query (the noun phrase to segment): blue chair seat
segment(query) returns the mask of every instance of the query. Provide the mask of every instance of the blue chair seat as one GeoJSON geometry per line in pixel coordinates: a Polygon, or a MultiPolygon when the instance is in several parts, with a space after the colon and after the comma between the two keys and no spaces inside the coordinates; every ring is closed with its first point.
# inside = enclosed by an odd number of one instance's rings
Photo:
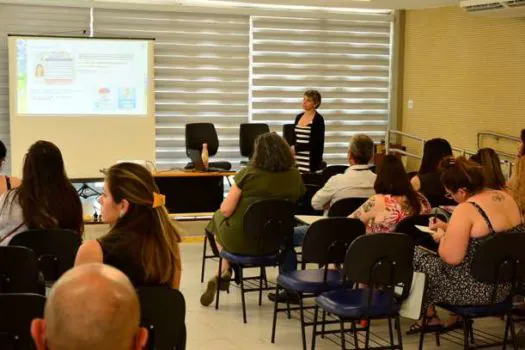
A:
{"type": "Polygon", "coordinates": [[[224,250],[220,252],[221,257],[228,260],[230,263],[240,265],[248,266],[252,265],[261,266],[273,266],[277,264],[278,257],[276,254],[264,256],[251,256],[239,255],[228,252],[224,250]]]}
{"type": "Polygon", "coordinates": [[[513,308],[512,301],[508,300],[500,303],[488,305],[457,305],[439,304],[438,306],[461,316],[473,318],[478,317],[484,317],[488,316],[504,314],[513,308]]]}
{"type": "Polygon", "coordinates": [[[324,293],[317,297],[315,302],[326,311],[342,318],[357,319],[368,317],[372,318],[393,316],[397,315],[400,309],[400,303],[393,299],[391,306],[391,292],[372,291],[372,300],[369,308],[368,301],[369,289],[342,289],[324,293]]]}
{"type": "Polygon", "coordinates": [[[341,287],[341,273],[337,270],[329,270],[327,274],[327,279],[326,283],[323,282],[324,270],[300,270],[296,271],[292,271],[283,273],[278,276],[277,281],[279,285],[286,289],[302,293],[312,293],[317,294],[332,290],[341,287]]]}

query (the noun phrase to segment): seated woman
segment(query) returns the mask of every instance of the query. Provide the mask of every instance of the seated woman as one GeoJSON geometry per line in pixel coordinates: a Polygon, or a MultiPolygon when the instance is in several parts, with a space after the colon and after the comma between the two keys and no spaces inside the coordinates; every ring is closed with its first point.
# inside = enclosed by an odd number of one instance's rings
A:
{"type": "Polygon", "coordinates": [[[498,190],[502,190],[506,189],[506,185],[505,178],[502,172],[501,167],[501,162],[499,157],[493,149],[489,148],[483,148],[478,150],[476,154],[470,157],[470,161],[471,160],[477,163],[482,166],[483,170],[483,174],[485,182],[485,187],[491,189],[498,190]]]}
{"type": "Polygon", "coordinates": [[[6,246],[15,235],[23,231],[33,229],[70,229],[82,236],[84,228],[81,202],[75,189],[67,177],[61,152],[55,144],[45,141],[37,141],[29,149],[25,157],[23,168],[23,181],[18,188],[12,189],[0,196],[0,245],[6,246]]]}
{"type": "Polygon", "coordinates": [[[424,196],[416,192],[412,187],[409,181],[407,174],[401,161],[395,155],[386,155],[380,164],[377,171],[377,177],[374,186],[376,194],[369,198],[362,206],[349,216],[351,218],[356,218],[361,220],[366,226],[367,233],[376,233],[393,232],[398,224],[407,217],[419,214],[428,214],[430,211],[430,205],[424,196]]]}
{"type": "MultiPolygon", "coordinates": [[[[479,165],[462,157],[455,159],[451,156],[442,162],[442,180],[448,195],[459,204],[454,211],[445,232],[438,224],[431,224],[429,228],[437,230],[433,237],[439,244],[438,255],[419,247],[415,249],[414,264],[414,269],[427,275],[427,287],[424,298],[424,306],[427,311],[427,317],[431,318],[429,325],[440,325],[434,306],[438,303],[445,303],[455,305],[482,305],[492,302],[492,286],[478,281],[471,275],[470,270],[474,255],[480,244],[493,235],[505,232],[525,232],[518,206],[512,197],[505,191],[489,189],[484,186],[483,170],[479,165]]],[[[497,297],[498,301],[503,301],[509,293],[503,288],[499,288],[500,293],[497,297]]],[[[454,327],[459,320],[455,319],[446,323],[450,327],[454,327]]],[[[411,327],[411,331],[415,331],[420,327],[418,322],[411,327]]]]}
{"type": "MultiPolygon", "coordinates": [[[[20,179],[19,179],[15,177],[11,177],[6,175],[2,175],[1,177],[0,175],[0,194],[4,193],[14,188],[18,187],[20,184],[20,179]]],[[[6,161],[7,151],[6,147],[2,141],[0,141],[0,169],[1,171],[6,161]]]]}
{"type": "Polygon", "coordinates": [[[145,167],[132,163],[121,163],[113,166],[105,172],[104,190],[100,198],[102,220],[110,225],[110,231],[101,238],[84,242],[77,253],[75,265],[98,262],[113,266],[125,273],[130,279],[134,286],[155,285],[166,284],[178,290],[181,276],[181,261],[179,248],[180,236],[170,220],[165,205],[165,197],[161,195],[152,175],[145,167]]]}
{"type": "MultiPolygon", "coordinates": [[[[215,235],[219,251],[225,249],[232,253],[246,255],[255,254],[257,247],[250,246],[244,236],[242,223],[243,217],[248,207],[254,202],[265,199],[280,199],[296,201],[304,194],[305,188],[298,170],[295,166],[294,156],[285,140],[275,133],[265,133],[256,138],[254,149],[254,153],[251,160],[251,164],[242,169],[235,177],[235,182],[223,203],[206,228],[207,234],[215,235]]],[[[200,300],[202,305],[207,306],[212,303],[218,286],[219,276],[214,276],[208,283],[207,288],[200,300]]],[[[229,269],[231,264],[225,258],[221,267],[221,278],[228,281],[231,276],[229,269]]]]}
{"type": "Polygon", "coordinates": [[[442,159],[449,156],[452,156],[452,148],[446,139],[436,138],[426,142],[424,146],[423,157],[419,171],[411,180],[414,190],[421,192],[429,201],[432,207],[437,207],[441,205],[450,205],[455,203],[445,197],[445,190],[440,180],[441,174],[438,167],[442,159]]]}

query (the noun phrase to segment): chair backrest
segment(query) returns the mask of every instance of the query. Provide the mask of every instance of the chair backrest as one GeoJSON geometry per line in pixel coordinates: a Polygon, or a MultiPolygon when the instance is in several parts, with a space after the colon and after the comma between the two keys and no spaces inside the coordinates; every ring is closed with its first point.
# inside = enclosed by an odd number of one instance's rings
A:
{"type": "Polygon", "coordinates": [[[168,286],[149,286],[145,287],[138,287],[137,292],[139,297],[141,309],[141,325],[149,330],[149,335],[148,344],[147,348],[151,350],[183,350],[186,346],[186,329],[185,322],[186,306],[184,297],[180,291],[173,289],[168,286]]]}
{"type": "Polygon", "coordinates": [[[290,145],[294,143],[295,137],[295,124],[284,124],[283,127],[283,137],[290,145]]]}
{"type": "Polygon", "coordinates": [[[305,189],[306,189],[305,193],[298,203],[297,208],[297,215],[321,215],[322,211],[314,210],[311,203],[313,197],[317,191],[321,188],[321,186],[312,184],[305,184],[305,189]]]}
{"type": "Polygon", "coordinates": [[[330,208],[328,214],[329,217],[347,217],[360,207],[360,206],[366,202],[368,198],[359,198],[346,198],[336,201],[330,208]]]}
{"type": "Polygon", "coordinates": [[[396,285],[403,284],[403,297],[407,297],[411,284],[413,270],[412,265],[415,245],[413,239],[407,235],[395,233],[376,233],[359,237],[353,241],[349,248],[345,259],[344,270],[345,277],[351,281],[365,283],[371,288],[382,286],[380,287],[392,288],[396,285]]]}
{"type": "Polygon", "coordinates": [[[244,123],[240,125],[239,137],[240,149],[241,155],[245,157],[251,158],[254,151],[254,142],[257,137],[262,134],[269,132],[270,130],[268,125],[264,123],[244,123]]]}
{"type": "Polygon", "coordinates": [[[0,293],[42,293],[43,285],[39,283],[39,269],[36,255],[33,251],[25,247],[6,246],[8,247],[0,247],[0,293]]]}
{"type": "Polygon", "coordinates": [[[415,225],[425,226],[429,226],[429,219],[434,215],[413,215],[415,216],[408,217],[399,222],[395,230],[395,232],[406,234],[412,237],[417,245],[419,245],[433,251],[437,251],[439,245],[435,242],[431,235],[416,228],[415,225]]]}
{"type": "Polygon", "coordinates": [[[294,221],[294,217],[296,206],[294,202],[278,199],[266,199],[251,204],[247,209],[243,217],[243,233],[246,240],[250,239],[252,241],[251,246],[256,247],[256,256],[275,254],[279,252],[283,245],[291,246],[291,241],[293,233],[294,221]]]}
{"type": "Polygon", "coordinates": [[[28,350],[36,348],[30,334],[30,329],[31,323],[34,318],[43,318],[44,310],[46,299],[44,296],[37,294],[24,293],[22,294],[0,294],[0,349],[5,350],[28,350]]]}
{"type": "Polygon", "coordinates": [[[322,173],[323,175],[323,180],[325,184],[332,176],[339,174],[343,174],[348,168],[350,166],[344,165],[330,165],[323,169],[322,173]]]}
{"type": "Polygon", "coordinates": [[[73,267],[77,252],[82,242],[81,238],[79,234],[70,230],[52,229],[44,230],[29,230],[16,235],[9,243],[9,246],[22,246],[33,250],[37,258],[40,270],[43,274],[46,282],[54,282],[66,271],[73,267]]]}
{"type": "Polygon", "coordinates": [[[309,227],[303,242],[302,251],[302,263],[309,263],[328,264],[332,263],[341,264],[344,262],[346,253],[351,243],[358,237],[365,234],[366,230],[365,226],[360,220],[345,218],[326,218],[315,222],[309,227]]]}
{"type": "Polygon", "coordinates": [[[482,242],[475,253],[471,267],[471,274],[478,280],[485,283],[494,284],[493,301],[494,303],[497,293],[498,284],[505,283],[512,283],[514,292],[517,287],[521,284],[525,277],[525,237],[525,233],[498,233],[482,242]]]}
{"type": "Polygon", "coordinates": [[[185,134],[186,152],[189,157],[188,149],[192,149],[197,150],[200,152],[202,151],[202,144],[207,142],[209,156],[213,156],[217,153],[219,146],[219,141],[217,133],[213,123],[191,123],[185,125],[185,134]]]}

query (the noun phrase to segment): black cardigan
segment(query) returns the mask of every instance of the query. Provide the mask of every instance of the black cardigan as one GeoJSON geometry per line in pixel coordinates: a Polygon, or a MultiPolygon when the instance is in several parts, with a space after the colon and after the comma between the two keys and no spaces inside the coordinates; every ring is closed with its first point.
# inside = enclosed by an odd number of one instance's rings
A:
{"type": "MultiPolygon", "coordinates": [[[[323,116],[316,111],[315,115],[312,121],[310,135],[310,139],[309,144],[297,144],[296,139],[295,128],[293,135],[293,143],[291,144],[295,146],[295,152],[308,151],[310,152],[310,172],[314,172],[321,169],[321,165],[323,158],[324,147],[325,129],[325,125],[323,116]]],[[[304,112],[296,116],[294,124],[294,128],[298,123],[304,113],[304,112]]]]}

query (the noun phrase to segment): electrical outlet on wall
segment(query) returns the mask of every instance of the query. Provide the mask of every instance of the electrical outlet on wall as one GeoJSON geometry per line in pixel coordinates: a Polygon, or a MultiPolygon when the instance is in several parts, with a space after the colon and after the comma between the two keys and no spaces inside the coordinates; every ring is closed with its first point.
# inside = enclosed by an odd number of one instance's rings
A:
{"type": "Polygon", "coordinates": [[[408,102],[408,109],[411,110],[414,108],[414,101],[411,99],[409,99],[408,102]]]}

